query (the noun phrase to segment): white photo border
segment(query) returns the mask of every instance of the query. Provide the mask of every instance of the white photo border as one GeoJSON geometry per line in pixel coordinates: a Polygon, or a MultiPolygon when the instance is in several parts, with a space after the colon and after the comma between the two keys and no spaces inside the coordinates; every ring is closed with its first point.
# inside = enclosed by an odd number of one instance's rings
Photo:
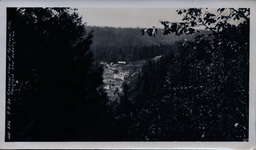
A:
{"type": "Polygon", "coordinates": [[[210,0],[206,1],[200,0],[131,0],[84,0],[86,1],[78,0],[57,0],[53,1],[49,0],[14,0],[10,1],[6,0],[0,0],[0,70],[0,124],[0,149],[196,149],[194,148],[203,149],[252,149],[256,147],[256,94],[256,49],[255,51],[256,43],[256,1],[252,0],[210,0]],[[203,8],[207,7],[208,8],[250,8],[250,58],[249,99],[249,142],[5,142],[5,115],[6,111],[5,104],[6,103],[5,96],[6,88],[5,90],[6,80],[6,7],[63,7],[86,8],[170,8],[187,8],[192,7],[203,8]]]}

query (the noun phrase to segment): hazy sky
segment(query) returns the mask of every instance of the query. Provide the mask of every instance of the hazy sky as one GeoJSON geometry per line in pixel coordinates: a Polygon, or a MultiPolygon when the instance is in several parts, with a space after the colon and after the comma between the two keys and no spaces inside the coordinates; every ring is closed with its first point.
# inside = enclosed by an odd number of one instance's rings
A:
{"type": "Polygon", "coordinates": [[[155,26],[159,28],[159,27],[163,27],[159,21],[161,20],[176,21],[181,21],[182,17],[176,13],[177,9],[169,8],[79,8],[78,11],[80,15],[82,15],[84,23],[85,22],[87,22],[87,25],[103,26],[122,27],[142,27],[142,28],[155,26]]]}

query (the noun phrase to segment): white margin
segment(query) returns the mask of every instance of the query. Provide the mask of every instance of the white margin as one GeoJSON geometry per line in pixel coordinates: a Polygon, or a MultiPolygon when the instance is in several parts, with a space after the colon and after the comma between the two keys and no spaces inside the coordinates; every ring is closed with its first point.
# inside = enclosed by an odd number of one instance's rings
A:
{"type": "Polygon", "coordinates": [[[255,43],[256,39],[256,1],[252,0],[210,0],[206,1],[200,0],[131,0],[74,0],[58,0],[54,1],[48,0],[0,0],[0,70],[0,123],[0,149],[227,149],[250,150],[256,147],[256,107],[256,77],[255,79],[256,71],[256,53],[255,49],[256,45],[255,43]],[[243,8],[241,7],[251,8],[250,21],[251,22],[250,29],[250,99],[249,114],[250,118],[249,125],[249,142],[4,142],[5,132],[5,94],[6,48],[6,7],[65,7],[88,8],[148,8],[181,8],[198,7],[219,8],[223,7],[228,8],[243,8]]]}

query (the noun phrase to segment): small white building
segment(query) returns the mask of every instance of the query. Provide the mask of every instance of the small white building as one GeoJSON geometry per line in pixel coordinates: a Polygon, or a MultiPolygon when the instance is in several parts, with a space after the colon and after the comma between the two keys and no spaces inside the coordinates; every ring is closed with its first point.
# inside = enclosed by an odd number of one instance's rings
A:
{"type": "Polygon", "coordinates": [[[104,89],[109,90],[110,90],[110,85],[106,85],[104,88],[104,89]]]}
{"type": "Polygon", "coordinates": [[[126,62],[124,61],[119,61],[116,63],[121,64],[126,64],[126,62]]]}

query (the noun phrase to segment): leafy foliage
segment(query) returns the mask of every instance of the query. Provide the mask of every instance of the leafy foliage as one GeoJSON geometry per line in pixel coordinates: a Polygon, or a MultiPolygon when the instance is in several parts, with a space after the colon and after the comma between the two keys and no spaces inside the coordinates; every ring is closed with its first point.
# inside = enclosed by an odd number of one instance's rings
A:
{"type": "Polygon", "coordinates": [[[197,34],[193,40],[181,42],[176,44],[176,51],[168,56],[164,57],[158,62],[149,62],[142,70],[140,78],[138,79],[136,88],[133,92],[134,98],[133,108],[134,112],[133,125],[130,129],[137,140],[146,140],[175,141],[179,140],[190,141],[248,141],[249,80],[249,9],[228,9],[220,8],[214,13],[195,8],[177,10],[178,14],[184,14],[183,22],[177,23],[161,22],[164,26],[164,34],[174,34],[178,35],[185,34],[197,34]],[[197,26],[201,26],[212,33],[206,35],[193,29],[197,26]],[[239,19],[238,23],[233,21],[239,19]]]}
{"type": "Polygon", "coordinates": [[[14,46],[15,54],[15,69],[16,91],[15,93],[16,101],[13,101],[11,115],[6,117],[12,121],[12,141],[28,141],[85,140],[99,140],[105,138],[101,135],[107,131],[107,126],[103,126],[107,120],[107,96],[100,87],[102,83],[102,74],[103,70],[97,64],[93,63],[93,54],[90,50],[90,46],[92,42],[92,33],[86,33],[85,27],[82,23],[81,19],[75,10],[68,8],[8,8],[8,16],[9,28],[8,32],[14,32],[15,36],[15,42],[14,46]]]}

